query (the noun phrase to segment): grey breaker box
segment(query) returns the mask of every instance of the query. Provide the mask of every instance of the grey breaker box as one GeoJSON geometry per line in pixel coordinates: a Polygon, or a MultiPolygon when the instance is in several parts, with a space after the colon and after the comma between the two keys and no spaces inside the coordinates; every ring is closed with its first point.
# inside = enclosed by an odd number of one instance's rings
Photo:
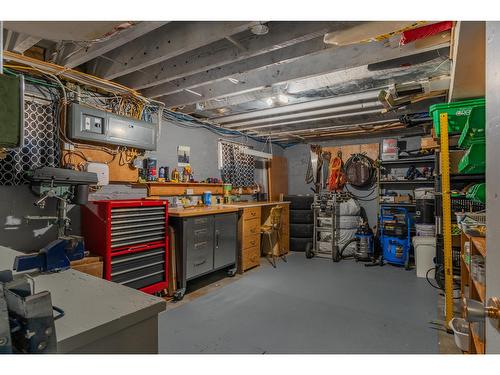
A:
{"type": "Polygon", "coordinates": [[[68,134],[71,139],[76,140],[84,140],[131,147],[147,150],[156,150],[157,140],[158,124],[145,122],[140,120],[118,115],[81,104],[71,103],[68,117],[68,134]]]}

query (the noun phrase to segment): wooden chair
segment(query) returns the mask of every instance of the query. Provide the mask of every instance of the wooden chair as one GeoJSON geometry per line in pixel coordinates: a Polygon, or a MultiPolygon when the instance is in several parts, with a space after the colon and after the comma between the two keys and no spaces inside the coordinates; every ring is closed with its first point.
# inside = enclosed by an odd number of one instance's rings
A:
{"type": "MultiPolygon", "coordinates": [[[[274,251],[275,243],[273,243],[273,237],[276,238],[277,244],[278,244],[278,256],[282,258],[286,263],[286,255],[281,255],[281,249],[279,249],[281,245],[281,235],[280,237],[282,222],[281,222],[283,207],[278,205],[271,209],[270,216],[270,223],[261,226],[260,230],[262,237],[267,237],[269,245],[269,250],[265,253],[266,257],[273,267],[276,268],[276,255],[274,251]]],[[[265,243],[261,240],[261,244],[265,243]]]]}

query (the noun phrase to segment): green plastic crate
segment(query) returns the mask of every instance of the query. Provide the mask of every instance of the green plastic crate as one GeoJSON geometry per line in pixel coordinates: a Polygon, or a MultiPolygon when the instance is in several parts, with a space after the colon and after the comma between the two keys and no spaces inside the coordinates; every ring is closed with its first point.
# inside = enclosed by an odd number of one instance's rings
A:
{"type": "Polygon", "coordinates": [[[467,121],[462,132],[458,142],[458,146],[463,149],[469,148],[473,143],[484,142],[485,140],[485,106],[479,106],[473,108],[467,121]]]}
{"type": "Polygon", "coordinates": [[[478,99],[473,99],[449,103],[435,104],[429,107],[429,113],[433,120],[436,136],[439,138],[440,134],[439,117],[441,113],[448,113],[448,122],[449,124],[448,129],[450,134],[457,134],[462,131],[466,123],[473,108],[479,106],[485,106],[485,98],[480,98],[478,99]]]}
{"type": "Polygon", "coordinates": [[[484,183],[474,184],[471,188],[468,189],[466,196],[469,199],[477,201],[484,203],[486,203],[486,184],[484,183]]]}
{"type": "Polygon", "coordinates": [[[486,156],[485,143],[483,142],[472,144],[460,161],[458,167],[459,173],[468,174],[479,174],[485,172],[485,160],[486,156]]]}

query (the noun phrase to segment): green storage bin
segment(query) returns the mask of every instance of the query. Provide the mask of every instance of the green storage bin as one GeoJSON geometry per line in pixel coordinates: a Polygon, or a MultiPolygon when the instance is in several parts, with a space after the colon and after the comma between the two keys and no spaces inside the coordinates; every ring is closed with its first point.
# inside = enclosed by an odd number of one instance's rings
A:
{"type": "Polygon", "coordinates": [[[472,186],[467,192],[466,197],[469,199],[477,201],[484,203],[486,203],[486,184],[484,183],[480,183],[472,186]]]}
{"type": "Polygon", "coordinates": [[[485,143],[483,142],[471,144],[471,146],[462,158],[459,163],[458,168],[459,173],[468,174],[479,174],[485,172],[485,160],[486,156],[485,143]]]}
{"type": "Polygon", "coordinates": [[[463,149],[467,149],[474,143],[485,142],[485,106],[479,106],[473,108],[467,121],[462,132],[458,142],[458,146],[463,149]]]}
{"type": "Polygon", "coordinates": [[[473,99],[449,103],[435,104],[429,107],[429,113],[433,120],[436,136],[439,138],[440,134],[439,117],[441,113],[448,113],[448,122],[449,124],[448,129],[450,134],[457,134],[462,131],[466,123],[473,108],[479,106],[485,106],[485,98],[480,98],[478,99],[473,99]]]}

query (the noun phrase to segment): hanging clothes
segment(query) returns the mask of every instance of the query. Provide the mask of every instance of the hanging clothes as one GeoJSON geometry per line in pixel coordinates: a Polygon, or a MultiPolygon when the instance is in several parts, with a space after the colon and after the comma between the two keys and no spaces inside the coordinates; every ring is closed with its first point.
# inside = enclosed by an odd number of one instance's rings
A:
{"type": "Polygon", "coordinates": [[[336,156],[330,159],[329,170],[328,189],[331,191],[342,191],[347,181],[346,175],[344,174],[343,169],[342,153],[339,151],[336,156]]]}

